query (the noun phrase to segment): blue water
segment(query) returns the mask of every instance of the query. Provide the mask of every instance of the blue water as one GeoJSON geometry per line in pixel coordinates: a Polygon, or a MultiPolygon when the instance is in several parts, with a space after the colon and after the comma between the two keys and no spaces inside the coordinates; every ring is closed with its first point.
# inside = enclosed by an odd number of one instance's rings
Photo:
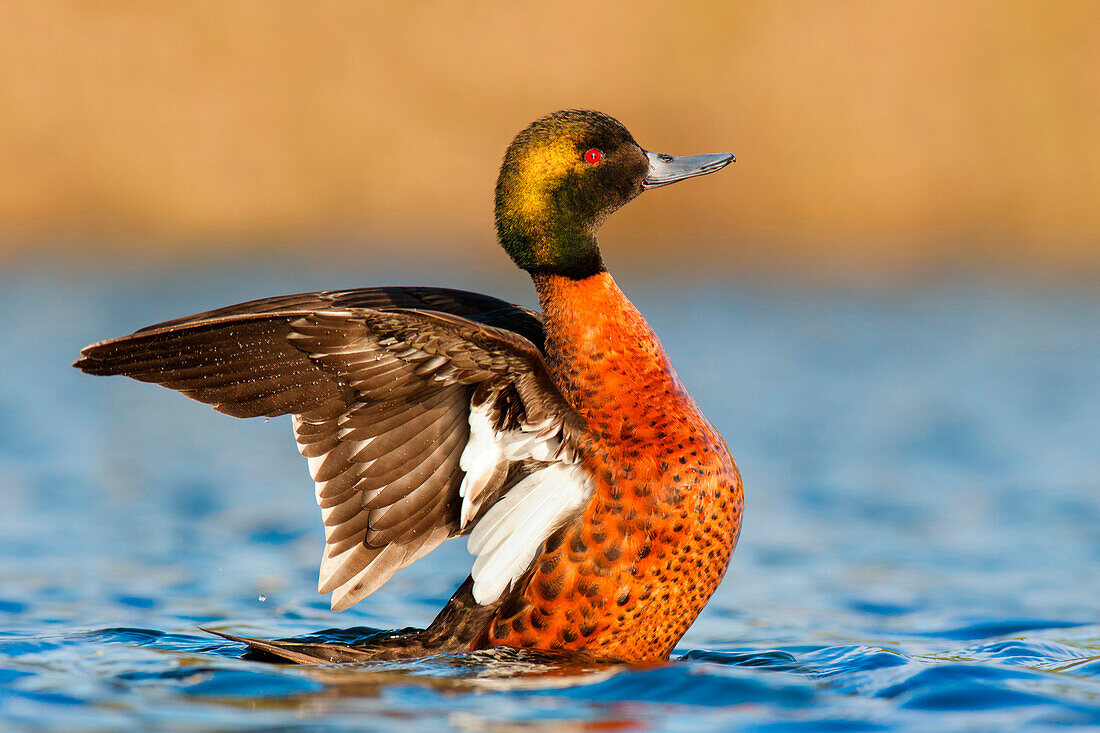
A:
{"type": "Polygon", "coordinates": [[[68,366],[81,345],[174,316],[264,295],[360,284],[449,284],[531,302],[530,289],[519,276],[420,266],[321,270],[275,265],[160,274],[23,270],[0,275],[0,616],[0,728],[257,728],[476,729],[527,722],[566,728],[658,729],[991,731],[1100,726],[1100,293],[959,282],[893,292],[861,293],[626,273],[618,279],[660,333],[684,380],[731,446],[744,474],[747,503],[743,536],[726,579],[669,664],[639,670],[499,667],[476,656],[314,669],[242,661],[239,646],[201,633],[200,624],[257,636],[290,636],[336,627],[386,628],[426,624],[469,570],[463,542],[448,543],[350,611],[334,615],[315,587],[322,535],[311,485],[285,419],[238,421],[148,384],[83,376],[68,366]]]}

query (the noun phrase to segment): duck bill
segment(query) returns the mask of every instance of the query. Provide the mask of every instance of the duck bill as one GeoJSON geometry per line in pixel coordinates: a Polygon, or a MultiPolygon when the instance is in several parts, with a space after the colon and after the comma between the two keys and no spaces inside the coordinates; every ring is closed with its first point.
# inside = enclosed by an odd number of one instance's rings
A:
{"type": "Polygon", "coordinates": [[[683,180],[715,172],[735,161],[735,156],[729,153],[709,154],[686,156],[674,156],[646,151],[649,164],[649,172],[643,182],[642,189],[646,190],[671,184],[683,180]]]}

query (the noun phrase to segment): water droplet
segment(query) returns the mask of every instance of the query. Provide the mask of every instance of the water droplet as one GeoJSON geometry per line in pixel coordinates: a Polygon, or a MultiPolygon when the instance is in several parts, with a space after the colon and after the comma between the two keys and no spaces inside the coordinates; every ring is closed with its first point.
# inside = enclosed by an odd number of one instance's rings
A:
{"type": "Polygon", "coordinates": [[[258,602],[263,603],[267,602],[267,596],[264,594],[260,594],[258,597],[258,602]]]}

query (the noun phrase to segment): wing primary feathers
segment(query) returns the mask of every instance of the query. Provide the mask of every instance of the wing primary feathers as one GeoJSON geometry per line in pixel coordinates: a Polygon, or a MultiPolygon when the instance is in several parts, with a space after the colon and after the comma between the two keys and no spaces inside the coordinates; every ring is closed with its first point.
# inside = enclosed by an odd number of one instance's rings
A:
{"type": "Polygon", "coordinates": [[[92,375],[118,374],[161,385],[237,417],[293,415],[295,437],[313,478],[327,538],[318,581],[319,592],[331,592],[334,611],[346,608],[381,586],[399,569],[418,559],[449,537],[471,533],[470,548],[477,553],[473,591],[478,603],[489,603],[524,570],[551,529],[567,519],[587,495],[587,478],[573,458],[587,428],[554,387],[542,358],[544,335],[540,314],[488,296],[438,288],[369,288],[283,296],[244,303],[154,325],[127,336],[87,346],[74,366],[92,375]]]}

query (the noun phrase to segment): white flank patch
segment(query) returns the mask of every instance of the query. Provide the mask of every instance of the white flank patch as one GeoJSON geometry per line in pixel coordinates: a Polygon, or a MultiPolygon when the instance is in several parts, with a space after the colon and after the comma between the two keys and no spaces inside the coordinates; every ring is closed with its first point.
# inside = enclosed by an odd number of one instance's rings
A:
{"type": "Polygon", "coordinates": [[[465,527],[473,515],[481,494],[492,477],[497,466],[503,460],[503,452],[488,417],[489,404],[479,407],[471,408],[469,415],[470,433],[468,441],[460,457],[459,466],[465,473],[459,488],[459,495],[463,499],[460,512],[460,527],[465,527]]]}
{"type": "Polygon", "coordinates": [[[477,513],[484,499],[483,494],[504,464],[530,459],[543,462],[558,461],[575,462],[573,455],[563,455],[560,427],[548,420],[534,425],[522,425],[519,429],[495,431],[489,418],[490,404],[486,404],[479,407],[472,407],[469,414],[470,434],[468,441],[460,457],[459,465],[465,474],[459,488],[459,494],[462,499],[460,514],[460,527],[464,529],[477,513]]]}
{"type": "Polygon", "coordinates": [[[586,471],[578,464],[553,463],[523,479],[489,510],[475,526],[468,539],[468,551],[477,556],[472,570],[474,599],[480,604],[487,604],[497,600],[505,590],[527,570],[540,546],[568,515],[579,509],[591,494],[592,486],[586,471]]]}

